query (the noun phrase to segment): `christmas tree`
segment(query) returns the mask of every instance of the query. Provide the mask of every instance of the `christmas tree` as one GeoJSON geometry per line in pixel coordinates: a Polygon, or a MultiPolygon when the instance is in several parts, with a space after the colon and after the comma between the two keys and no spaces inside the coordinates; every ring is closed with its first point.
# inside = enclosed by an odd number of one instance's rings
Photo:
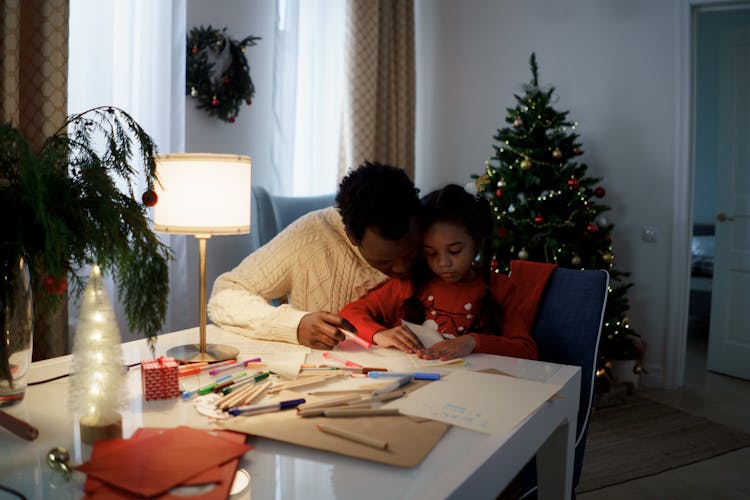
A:
{"type": "Polygon", "coordinates": [[[608,379],[609,362],[614,359],[641,359],[645,345],[629,323],[627,291],[633,284],[622,281],[629,275],[616,269],[611,233],[613,227],[605,213],[611,209],[600,201],[607,194],[599,179],[587,175],[587,165],[578,160],[583,153],[576,129],[577,124],[568,120],[568,112],[558,112],[550,105],[555,96],[553,87],[544,89],[539,86],[536,58],[533,52],[530,59],[532,80],[523,87],[524,95],[515,95],[516,107],[507,109],[506,127],[499,129],[495,136],[494,155],[486,162],[484,175],[474,177],[477,191],[489,200],[495,215],[494,225],[492,265],[496,272],[508,273],[510,260],[517,259],[554,263],[563,267],[583,269],[606,269],[611,277],[600,346],[599,378],[602,383],[608,379]]]}

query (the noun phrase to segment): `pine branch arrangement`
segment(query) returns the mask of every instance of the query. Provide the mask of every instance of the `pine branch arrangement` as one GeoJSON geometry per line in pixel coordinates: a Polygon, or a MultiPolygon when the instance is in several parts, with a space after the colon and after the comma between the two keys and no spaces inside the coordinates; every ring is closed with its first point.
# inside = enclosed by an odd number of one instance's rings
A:
{"type": "Polygon", "coordinates": [[[145,204],[135,197],[134,188],[137,172],[135,162],[142,164],[149,193],[156,181],[154,156],[156,147],[152,139],[129,114],[115,107],[103,106],[73,115],[36,151],[19,130],[9,124],[0,124],[0,211],[4,214],[0,236],[0,257],[24,256],[33,270],[42,271],[32,273],[33,290],[45,290],[44,297],[35,296],[35,307],[53,308],[60,306],[70,278],[74,295],[79,297],[85,283],[84,273],[89,265],[98,264],[104,273],[112,272],[119,287],[130,329],[152,338],[158,333],[166,314],[168,290],[168,260],[171,256],[169,249],[158,240],[150,228],[145,204]]]}

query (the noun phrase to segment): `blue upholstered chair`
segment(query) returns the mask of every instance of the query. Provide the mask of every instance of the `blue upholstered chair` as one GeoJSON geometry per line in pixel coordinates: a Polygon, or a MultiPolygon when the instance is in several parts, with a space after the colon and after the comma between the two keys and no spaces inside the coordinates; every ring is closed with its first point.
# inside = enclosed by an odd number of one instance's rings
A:
{"type": "Polygon", "coordinates": [[[300,197],[292,197],[272,195],[264,188],[260,186],[253,186],[252,191],[253,202],[252,215],[252,233],[258,236],[254,243],[257,247],[265,244],[297,218],[311,211],[333,206],[336,195],[332,193],[323,195],[300,197]]]}
{"type": "MultiPolygon", "coordinates": [[[[580,479],[592,403],[600,334],[607,297],[608,273],[603,270],[576,270],[556,267],[549,279],[539,307],[532,335],[538,346],[539,360],[563,364],[579,366],[582,370],[580,403],[576,431],[572,498],[575,498],[575,489],[580,479]]],[[[536,498],[536,467],[533,459],[523,472],[523,492],[520,498],[536,498]]]]}

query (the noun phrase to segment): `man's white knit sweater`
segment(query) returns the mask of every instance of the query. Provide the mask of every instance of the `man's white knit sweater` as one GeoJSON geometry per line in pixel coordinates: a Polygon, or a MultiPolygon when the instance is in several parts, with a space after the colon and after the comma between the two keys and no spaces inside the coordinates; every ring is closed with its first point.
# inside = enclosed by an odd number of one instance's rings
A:
{"type": "Polygon", "coordinates": [[[369,265],[346,235],[340,214],[334,207],[308,213],[290,225],[272,240],[244,259],[236,268],[219,276],[215,282],[208,306],[208,314],[212,322],[227,330],[258,339],[282,341],[297,343],[297,328],[302,317],[309,312],[325,311],[338,313],[343,306],[385,281],[387,276],[369,265]],[[287,297],[288,303],[277,307],[270,305],[268,300],[287,297]]]}

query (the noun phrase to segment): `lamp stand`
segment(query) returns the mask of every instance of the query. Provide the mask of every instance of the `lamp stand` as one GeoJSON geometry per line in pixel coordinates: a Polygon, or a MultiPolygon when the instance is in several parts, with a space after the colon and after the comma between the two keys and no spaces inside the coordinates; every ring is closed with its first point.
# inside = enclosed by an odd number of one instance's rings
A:
{"type": "Polygon", "coordinates": [[[199,275],[200,279],[199,302],[199,344],[188,344],[173,347],[167,350],[167,356],[172,357],[181,362],[214,362],[237,358],[239,354],[239,350],[234,347],[220,344],[206,344],[206,326],[207,322],[206,299],[206,241],[211,235],[200,234],[195,235],[199,243],[199,275]]]}

